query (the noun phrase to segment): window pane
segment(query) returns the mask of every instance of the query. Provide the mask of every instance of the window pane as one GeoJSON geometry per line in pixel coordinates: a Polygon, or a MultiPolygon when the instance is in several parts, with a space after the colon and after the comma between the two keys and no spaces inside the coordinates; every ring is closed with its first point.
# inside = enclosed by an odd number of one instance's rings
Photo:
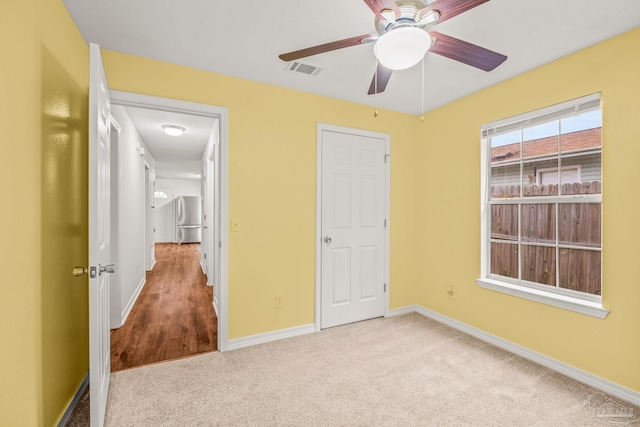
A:
{"type": "Polygon", "coordinates": [[[560,266],[559,285],[561,288],[570,289],[597,295],[601,295],[601,253],[596,251],[560,248],[560,266]]]}
{"type": "Polygon", "coordinates": [[[601,205],[598,203],[582,203],[580,204],[559,204],[559,243],[563,245],[576,245],[588,247],[601,248],[601,205]]]}
{"type": "Polygon", "coordinates": [[[525,183],[523,187],[523,196],[527,197],[540,196],[553,196],[558,195],[558,157],[553,158],[527,162],[523,164],[525,183]]]}
{"type": "Polygon", "coordinates": [[[491,153],[491,164],[501,162],[519,160],[521,157],[521,131],[517,129],[517,131],[506,134],[493,137],[490,139],[491,153]]]}
{"type": "Polygon", "coordinates": [[[512,240],[518,240],[518,205],[491,205],[491,239],[512,240]]]}
{"type": "Polygon", "coordinates": [[[555,204],[522,204],[522,241],[531,242],[554,244],[556,243],[556,208],[555,204]]]}
{"type": "Polygon", "coordinates": [[[516,165],[500,166],[491,167],[491,198],[507,198],[520,197],[520,164],[514,164],[516,165]]]}
{"type": "Polygon", "coordinates": [[[561,120],[561,128],[562,132],[561,139],[561,151],[564,153],[579,150],[592,149],[601,147],[601,134],[602,118],[601,110],[596,110],[561,120]]]}
{"type": "Polygon", "coordinates": [[[558,154],[559,134],[559,121],[555,121],[543,124],[523,129],[523,158],[537,157],[542,156],[552,156],[558,154]]]}
{"type": "Polygon", "coordinates": [[[568,195],[583,194],[601,194],[601,137],[602,115],[601,110],[596,110],[562,120],[561,125],[562,133],[560,138],[562,155],[561,160],[563,171],[561,178],[562,194],[568,195]]]}
{"type": "Polygon", "coordinates": [[[518,278],[518,245],[516,244],[491,242],[491,273],[507,277],[518,278]]]}
{"type": "Polygon", "coordinates": [[[601,159],[601,153],[575,153],[571,155],[562,156],[561,160],[562,164],[562,195],[588,194],[602,194],[601,159]]]}
{"type": "Polygon", "coordinates": [[[543,247],[531,245],[522,245],[522,279],[533,282],[555,286],[556,282],[556,247],[543,247]]]}

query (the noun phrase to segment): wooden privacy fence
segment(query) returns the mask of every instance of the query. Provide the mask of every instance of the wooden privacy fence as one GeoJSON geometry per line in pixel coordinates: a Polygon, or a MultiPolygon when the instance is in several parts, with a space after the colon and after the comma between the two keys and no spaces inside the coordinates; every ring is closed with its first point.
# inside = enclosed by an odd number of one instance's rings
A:
{"type": "MultiPolygon", "coordinates": [[[[491,242],[491,273],[509,277],[518,278],[518,261],[521,256],[521,279],[538,283],[586,292],[599,295],[601,291],[601,252],[596,250],[580,249],[571,247],[601,248],[601,207],[599,203],[533,203],[527,205],[526,201],[521,204],[520,219],[518,212],[518,205],[491,205],[491,238],[506,242],[491,242]],[[520,240],[522,244],[518,245],[518,232],[519,218],[521,223],[520,240]],[[559,267],[559,284],[556,275],[556,267],[559,267]],[[562,246],[570,246],[556,249],[556,243],[562,246]],[[556,209],[558,226],[556,236],[556,209]],[[542,245],[555,245],[552,247],[542,245]]],[[[601,182],[562,184],[562,194],[597,194],[601,192],[601,182]]],[[[527,185],[523,187],[523,195],[557,195],[558,185],[527,185]]],[[[492,196],[500,198],[520,197],[520,185],[492,186],[492,196]]]]}
{"type": "MultiPolygon", "coordinates": [[[[561,184],[562,190],[562,195],[598,194],[602,193],[601,182],[595,181],[590,182],[574,183],[569,183],[561,184]]],[[[536,196],[557,196],[559,184],[538,185],[534,184],[523,185],[523,197],[536,196]]],[[[516,185],[495,185],[491,187],[491,198],[507,198],[520,197],[520,184],[516,185]]]]}

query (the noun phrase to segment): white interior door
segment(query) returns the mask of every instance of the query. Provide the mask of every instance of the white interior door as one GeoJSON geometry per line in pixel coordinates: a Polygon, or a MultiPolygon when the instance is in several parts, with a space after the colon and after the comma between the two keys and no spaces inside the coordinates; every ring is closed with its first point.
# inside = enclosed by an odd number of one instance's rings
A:
{"type": "Polygon", "coordinates": [[[109,91],[104,70],[99,45],[90,44],[90,71],[89,134],[89,240],[90,286],[90,414],[92,427],[103,427],[109,387],[110,373],[109,297],[109,273],[114,268],[110,263],[110,111],[109,91]]]}
{"type": "Polygon", "coordinates": [[[324,328],[381,316],[385,314],[386,241],[386,139],[337,131],[323,130],[321,134],[321,264],[321,327],[324,328]]]}
{"type": "Polygon", "coordinates": [[[175,228],[173,199],[173,189],[161,189],[159,188],[154,190],[154,196],[156,236],[156,242],[174,242],[174,237],[173,233],[175,228]]]}

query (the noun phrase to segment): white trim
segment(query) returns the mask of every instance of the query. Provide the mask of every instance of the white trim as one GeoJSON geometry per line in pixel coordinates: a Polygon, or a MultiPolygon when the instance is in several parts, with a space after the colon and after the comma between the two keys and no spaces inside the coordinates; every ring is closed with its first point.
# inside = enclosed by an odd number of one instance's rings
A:
{"type": "Polygon", "coordinates": [[[525,358],[578,381],[636,405],[640,405],[640,392],[630,389],[545,355],[474,327],[418,305],[413,305],[392,310],[391,316],[400,315],[414,312],[437,321],[495,346],[525,358]]]}
{"type": "MultiPolygon", "coordinates": [[[[203,261],[202,257],[199,264],[200,265],[202,273],[205,275],[207,275],[206,268],[203,262],[203,261]]],[[[206,284],[210,286],[208,282],[206,284]]]]}
{"type": "Polygon", "coordinates": [[[317,123],[317,129],[316,200],[316,264],[315,281],[316,285],[315,310],[315,331],[321,330],[322,273],[321,275],[322,267],[321,247],[322,241],[322,169],[322,135],[323,131],[329,131],[381,139],[385,141],[385,154],[390,161],[385,162],[385,207],[386,225],[385,234],[385,257],[384,278],[386,286],[384,309],[384,316],[389,316],[390,272],[390,176],[391,155],[390,135],[382,133],[359,129],[345,127],[322,123],[317,123]]]}
{"type": "Polygon", "coordinates": [[[279,340],[308,334],[315,333],[316,329],[314,323],[300,326],[284,329],[269,332],[230,340],[228,341],[227,350],[234,350],[279,340]]]}
{"type": "Polygon", "coordinates": [[[140,294],[146,283],[146,275],[142,278],[135,291],[132,295],[126,306],[123,309],[121,313],[121,322],[118,328],[125,324],[126,321],[140,294]]]}
{"type": "Polygon", "coordinates": [[[523,204],[544,204],[555,203],[559,204],[568,203],[574,204],[579,203],[601,203],[603,197],[599,194],[588,194],[584,195],[573,195],[551,196],[520,197],[518,197],[487,200],[486,204],[495,205],[516,204],[514,205],[523,204]]]}
{"type": "Polygon", "coordinates": [[[83,380],[76,391],[75,394],[57,425],[59,427],[66,427],[67,424],[80,399],[87,388],[89,384],[89,373],[88,371],[83,380]]]}
{"type": "Polygon", "coordinates": [[[476,279],[477,283],[480,287],[537,302],[602,319],[606,318],[610,310],[602,307],[600,302],[577,298],[553,292],[548,292],[541,290],[510,283],[487,278],[476,279]]]}
{"type": "Polygon", "coordinates": [[[219,316],[218,303],[218,301],[214,294],[213,305],[213,307],[217,318],[219,316]]]}
{"type": "Polygon", "coordinates": [[[218,348],[221,352],[227,350],[228,328],[228,212],[228,109],[210,105],[134,93],[110,90],[112,104],[154,109],[164,111],[170,111],[215,118],[219,119],[220,133],[220,157],[219,161],[220,175],[220,220],[222,225],[220,239],[221,243],[220,254],[220,299],[218,321],[218,348]]]}
{"type": "MultiPolygon", "coordinates": [[[[150,270],[150,271],[153,270],[153,269],[157,263],[157,259],[155,257],[155,249],[154,251],[154,260],[153,258],[152,264],[150,270]]],[[[155,246],[155,243],[154,244],[155,246]]]]}

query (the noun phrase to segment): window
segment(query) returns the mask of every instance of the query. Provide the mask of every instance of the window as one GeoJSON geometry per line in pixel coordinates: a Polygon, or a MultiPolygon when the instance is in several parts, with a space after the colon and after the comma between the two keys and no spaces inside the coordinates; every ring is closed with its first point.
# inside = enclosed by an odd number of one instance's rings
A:
{"type": "Polygon", "coordinates": [[[601,306],[602,283],[601,279],[602,239],[601,212],[602,190],[601,157],[602,146],[601,139],[602,117],[599,93],[486,125],[482,129],[483,170],[482,222],[482,260],[481,277],[477,282],[482,286],[582,312],[595,310],[597,317],[607,316],[601,306]]]}

